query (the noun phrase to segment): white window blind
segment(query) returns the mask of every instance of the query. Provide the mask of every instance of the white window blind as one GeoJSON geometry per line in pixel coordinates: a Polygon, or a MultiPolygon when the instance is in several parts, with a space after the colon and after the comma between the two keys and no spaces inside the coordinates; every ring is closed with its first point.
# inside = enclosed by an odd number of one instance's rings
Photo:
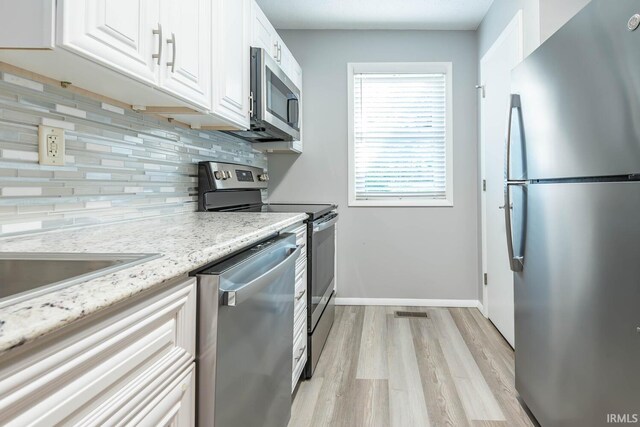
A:
{"type": "Polygon", "coordinates": [[[445,72],[361,72],[353,71],[352,115],[352,176],[353,194],[355,201],[404,201],[408,203],[412,201],[438,201],[445,202],[450,198],[448,160],[448,96],[447,79],[451,77],[445,72]]]}

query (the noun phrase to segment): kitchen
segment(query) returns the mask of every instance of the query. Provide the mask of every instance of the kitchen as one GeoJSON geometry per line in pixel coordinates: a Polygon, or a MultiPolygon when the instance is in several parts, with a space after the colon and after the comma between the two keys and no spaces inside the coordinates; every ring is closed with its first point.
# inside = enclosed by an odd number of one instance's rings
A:
{"type": "Polygon", "coordinates": [[[480,0],[386,2],[263,0],[0,0],[0,425],[435,426],[497,425],[590,426],[637,422],[640,411],[640,298],[633,250],[640,235],[634,186],[638,172],[639,61],[633,46],[640,34],[640,4],[632,0],[480,0]]]}

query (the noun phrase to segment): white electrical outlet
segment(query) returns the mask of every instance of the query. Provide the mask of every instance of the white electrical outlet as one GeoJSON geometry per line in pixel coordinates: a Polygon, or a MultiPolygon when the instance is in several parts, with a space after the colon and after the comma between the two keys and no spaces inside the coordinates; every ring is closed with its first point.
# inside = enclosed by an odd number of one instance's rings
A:
{"type": "Polygon", "coordinates": [[[39,128],[39,163],[45,165],[65,165],[65,138],[64,129],[40,125],[39,128]]]}

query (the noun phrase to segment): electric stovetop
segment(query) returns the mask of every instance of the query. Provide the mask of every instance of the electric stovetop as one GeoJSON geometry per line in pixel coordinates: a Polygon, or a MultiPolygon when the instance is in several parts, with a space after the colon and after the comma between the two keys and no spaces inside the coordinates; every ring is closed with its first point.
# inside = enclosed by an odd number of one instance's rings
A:
{"type": "Polygon", "coordinates": [[[236,212],[254,212],[277,213],[305,213],[309,215],[309,219],[312,221],[325,215],[335,209],[336,209],[336,205],[328,204],[300,204],[275,203],[271,204],[265,204],[242,207],[237,207],[229,210],[236,212]]]}

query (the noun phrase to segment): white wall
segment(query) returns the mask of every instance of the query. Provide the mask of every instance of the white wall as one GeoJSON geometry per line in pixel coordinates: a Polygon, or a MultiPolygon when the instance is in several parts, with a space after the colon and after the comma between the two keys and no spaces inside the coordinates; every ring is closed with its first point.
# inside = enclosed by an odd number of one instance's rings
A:
{"type": "Polygon", "coordinates": [[[269,156],[270,196],[272,201],[334,202],[340,205],[340,222],[338,248],[340,257],[338,274],[339,298],[390,298],[478,300],[480,286],[478,274],[477,123],[476,82],[478,62],[476,32],[456,31],[302,31],[281,31],[286,43],[303,68],[304,124],[304,154],[300,156],[275,155],[269,156]],[[454,208],[348,208],[347,203],[347,62],[453,61],[454,157],[454,208]]]}

